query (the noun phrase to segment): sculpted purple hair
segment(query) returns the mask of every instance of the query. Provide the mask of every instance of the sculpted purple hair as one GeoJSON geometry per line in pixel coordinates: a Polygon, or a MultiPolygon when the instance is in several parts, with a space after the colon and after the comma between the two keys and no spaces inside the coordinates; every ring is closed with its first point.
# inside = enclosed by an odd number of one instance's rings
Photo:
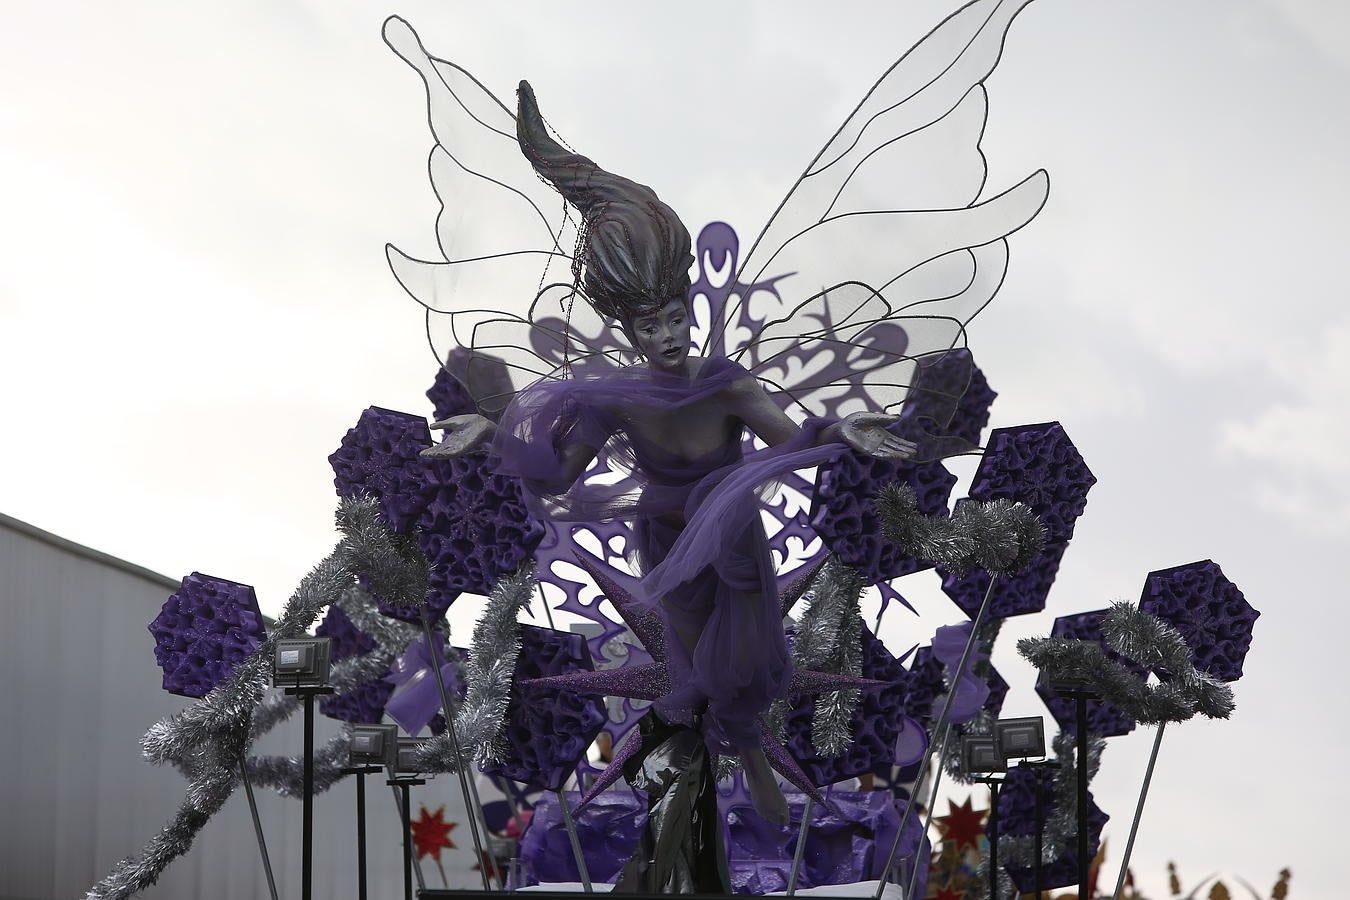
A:
{"type": "Polygon", "coordinates": [[[554,140],[543,123],[531,85],[522,80],[518,90],[517,139],[522,151],[539,175],[550,183],[579,211],[583,219],[574,271],[584,271],[584,297],[599,314],[624,321],[659,308],[673,299],[686,299],[690,285],[688,270],[693,261],[690,234],[672,209],[660,200],[651,188],[599,168],[591,159],[566,150],[554,140]]]}

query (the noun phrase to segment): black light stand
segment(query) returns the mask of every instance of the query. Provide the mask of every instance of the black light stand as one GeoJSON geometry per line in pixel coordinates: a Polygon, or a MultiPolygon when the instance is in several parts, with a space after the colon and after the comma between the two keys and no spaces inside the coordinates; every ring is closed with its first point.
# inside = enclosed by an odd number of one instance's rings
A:
{"type": "Polygon", "coordinates": [[[413,850],[410,811],[410,787],[427,783],[425,779],[399,774],[391,774],[387,783],[398,791],[400,799],[400,813],[403,835],[403,854],[404,900],[414,900],[413,887],[413,850]]]}
{"type": "Polygon", "coordinates": [[[1003,780],[992,775],[1008,771],[996,735],[964,735],[961,740],[961,757],[967,773],[973,776],[972,780],[988,785],[991,793],[989,823],[989,859],[988,863],[990,900],[998,900],[998,820],[997,815],[998,789],[1003,780]]]}
{"type": "Polygon", "coordinates": [[[303,797],[302,854],[302,900],[312,900],[313,850],[313,816],[314,696],[334,693],[334,689],[327,686],[331,649],[328,637],[308,638],[278,641],[274,655],[273,684],[285,688],[285,694],[301,696],[304,708],[303,797]]]}
{"type": "Polygon", "coordinates": [[[1043,787],[1045,771],[1059,768],[1059,763],[1055,760],[1026,761],[1022,765],[1032,768],[1034,776],[1034,817],[1035,823],[1033,869],[1033,882],[1036,900],[1040,900],[1043,893],[1043,836],[1045,820],[1045,807],[1043,787]]]}
{"type": "Polygon", "coordinates": [[[358,876],[358,900],[368,900],[367,878],[366,817],[364,779],[366,775],[379,773],[382,769],[377,766],[357,766],[341,769],[342,775],[355,775],[356,789],[358,876]]]}
{"type": "Polygon", "coordinates": [[[367,900],[367,855],[366,850],[365,775],[379,773],[384,768],[393,769],[397,763],[397,725],[353,725],[349,753],[349,766],[342,770],[343,774],[356,775],[358,866],[358,900],[367,900]]]}

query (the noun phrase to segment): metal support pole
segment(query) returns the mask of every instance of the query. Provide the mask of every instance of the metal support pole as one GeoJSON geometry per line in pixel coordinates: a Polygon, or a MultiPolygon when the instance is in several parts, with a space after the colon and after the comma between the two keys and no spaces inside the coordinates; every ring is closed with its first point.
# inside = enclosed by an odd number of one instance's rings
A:
{"type": "Polygon", "coordinates": [[[301,891],[303,900],[312,900],[313,856],[313,805],[314,783],[314,693],[306,691],[303,695],[304,712],[303,765],[302,859],[302,882],[301,891]]]}
{"type": "Polygon", "coordinates": [[[278,896],[273,873],[257,808],[256,801],[250,780],[248,776],[246,760],[242,752],[239,758],[239,766],[241,778],[244,785],[262,861],[271,900],[278,900],[278,896]]]}
{"type": "Polygon", "coordinates": [[[1086,694],[1080,692],[1076,695],[1077,741],[1077,822],[1078,826],[1077,843],[1078,869],[1080,886],[1079,897],[1087,897],[1089,874],[1088,772],[1088,758],[1087,735],[1088,722],[1087,707],[1088,700],[1086,694]]]}
{"type": "MultiPolygon", "coordinates": [[[[407,822],[410,831],[410,809],[403,801],[399,790],[397,781],[392,778],[389,782],[401,822],[407,822]]],[[[420,857],[414,854],[412,858],[413,871],[419,890],[425,890],[425,881],[420,863],[420,857]]],[[[408,780],[408,785],[417,784],[423,784],[426,782],[419,780],[408,780]]]]}
{"type": "MultiPolygon", "coordinates": [[[[934,726],[933,734],[942,736],[937,756],[939,764],[934,781],[933,796],[936,796],[937,783],[941,774],[941,762],[947,745],[948,733],[946,723],[956,692],[957,682],[966,668],[984,617],[989,606],[994,588],[998,581],[998,576],[991,575],[990,583],[972,624],[971,633],[953,678],[952,688],[948,692],[941,712],[934,726]]],[[[900,825],[882,871],[889,872],[893,864],[914,806],[914,799],[912,795],[901,820],[900,825]]],[[[879,881],[874,900],[881,900],[885,884],[884,878],[879,881]]],[[[916,883],[918,870],[916,865],[906,897],[916,883]]],[[[920,836],[920,847],[927,830],[927,824],[920,836]]],[[[931,820],[931,802],[928,814],[931,820]]]]}
{"type": "Polygon", "coordinates": [[[560,804],[563,819],[585,894],[593,893],[593,889],[575,825],[568,802],[561,788],[554,792],[560,804]]]}
{"type": "Polygon", "coordinates": [[[1033,871],[1033,879],[1036,896],[1036,900],[1041,900],[1043,889],[1043,840],[1044,818],[1043,770],[1040,766],[1034,770],[1035,781],[1034,794],[1034,807],[1035,825],[1033,871]]]}
{"type": "Polygon", "coordinates": [[[813,798],[809,796],[806,799],[802,817],[787,889],[787,896],[794,896],[804,855],[814,804],[813,798]]]}
{"type": "Polygon", "coordinates": [[[989,894],[990,900],[999,900],[998,881],[998,781],[990,778],[989,783],[991,795],[991,804],[989,818],[989,838],[990,842],[989,865],[989,894]]]}
{"type": "Polygon", "coordinates": [[[1125,851],[1123,857],[1116,887],[1113,896],[1113,900],[1120,900],[1127,875],[1129,863],[1146,799],[1149,789],[1166,723],[1162,722],[1157,727],[1152,748],[1125,851]]]}
{"type": "Polygon", "coordinates": [[[357,820],[358,836],[358,900],[367,900],[367,860],[365,790],[364,785],[365,771],[357,771],[356,777],[357,820]]]}
{"type": "MultiPolygon", "coordinates": [[[[473,778],[466,776],[464,760],[455,722],[454,710],[441,671],[443,660],[431,628],[426,603],[421,607],[421,618],[424,632],[433,660],[432,669],[440,694],[447,732],[450,737],[456,761],[456,772],[466,806],[466,813],[485,891],[491,891],[488,873],[488,857],[484,851],[484,842],[487,830],[482,807],[473,778]],[[482,837],[479,831],[480,819],[483,826],[482,837]]],[[[504,891],[505,887],[504,878],[499,876],[499,884],[504,891]]]]}
{"type": "Polygon", "coordinates": [[[410,785],[405,781],[400,781],[397,786],[401,801],[403,837],[403,870],[404,896],[405,900],[413,900],[412,873],[412,866],[413,850],[410,820],[410,785]]]}

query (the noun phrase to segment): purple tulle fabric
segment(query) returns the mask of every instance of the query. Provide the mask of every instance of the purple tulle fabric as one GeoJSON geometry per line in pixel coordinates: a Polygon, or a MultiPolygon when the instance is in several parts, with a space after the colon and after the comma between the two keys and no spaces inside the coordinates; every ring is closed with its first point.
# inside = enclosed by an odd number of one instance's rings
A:
{"type": "Polygon", "coordinates": [[[733,361],[712,356],[692,379],[643,367],[575,369],[568,379],[542,381],[520,393],[504,414],[493,445],[499,472],[520,477],[536,513],[567,522],[628,521],[635,530],[636,562],[643,576],[635,595],[638,602],[660,611],[665,626],[673,691],[657,705],[667,720],[689,722],[691,712],[706,707],[705,730],[713,749],[730,753],[757,743],[756,719],[774,697],[783,696],[791,673],[781,622],[774,570],[759,517],[760,499],[785,473],[819,464],[841,451],[841,444],[817,445],[825,420],[809,420],[795,438],[771,448],[743,456],[742,431],[731,409],[728,388],[751,375],[733,361]],[[725,440],[701,458],[686,459],[651,437],[648,421],[684,417],[725,422],[725,440]],[[559,478],[561,454],[575,444],[599,450],[599,466],[573,485],[559,478]]]}

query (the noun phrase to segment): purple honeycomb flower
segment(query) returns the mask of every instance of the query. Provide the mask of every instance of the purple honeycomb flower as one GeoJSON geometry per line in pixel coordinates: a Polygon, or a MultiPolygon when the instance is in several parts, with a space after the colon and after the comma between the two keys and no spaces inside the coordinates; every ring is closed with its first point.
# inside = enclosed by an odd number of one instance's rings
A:
{"type": "MultiPolygon", "coordinates": [[[[1111,611],[1106,609],[1057,618],[1052,630],[1052,636],[1097,642],[1101,644],[1106,657],[1129,668],[1142,678],[1146,674],[1144,669],[1131,660],[1116,653],[1103,642],[1102,622],[1111,611]]],[[[1122,736],[1131,732],[1136,726],[1135,721],[1113,705],[1101,700],[1087,700],[1088,732],[1103,737],[1122,736]]],[[[1037,683],[1036,690],[1059,725],[1066,732],[1075,733],[1077,726],[1076,700],[1063,697],[1044,683],[1037,683]]]]}
{"type": "MultiPolygon", "coordinates": [[[[998,826],[1000,836],[1026,836],[1034,834],[1036,827],[1035,804],[1035,770],[1028,766],[1017,766],[1010,769],[999,795],[998,804],[998,826]]],[[[1042,888],[1046,889],[1074,885],[1078,880],[1077,864],[1073,853],[1068,853],[1048,865],[1042,866],[1042,888]]],[[[1089,795],[1088,812],[1089,842],[1089,858],[1095,856],[1098,850],[1102,831],[1109,818],[1089,795]]],[[[1035,892],[1034,868],[1007,867],[1019,893],[1035,892]]],[[[1057,812],[1058,802],[1050,776],[1043,776],[1042,798],[1044,822],[1057,812]]]]}
{"type": "Polygon", "coordinates": [[[930,568],[932,563],[908,556],[898,545],[883,538],[873,500],[882,485],[897,481],[909,484],[914,490],[920,511],[929,516],[946,515],[948,498],[956,479],[939,461],[915,465],[875,458],[846,450],[819,468],[810,515],[811,526],[842,562],[859,571],[873,584],[930,568]]]}
{"type": "MultiPolygon", "coordinates": [[[[1047,545],[1037,559],[1023,571],[1011,576],[1000,577],[994,586],[987,614],[989,618],[1005,618],[1038,612],[1044,609],[1067,545],[1060,543],[1047,545]]],[[[969,617],[974,618],[989,588],[991,577],[987,571],[973,570],[958,576],[939,566],[937,570],[942,578],[942,590],[969,617]]]]}
{"type": "Polygon", "coordinates": [[[426,460],[420,489],[423,509],[418,521],[418,545],[430,563],[430,591],[435,608],[437,596],[457,596],[459,592],[487,595],[501,575],[514,572],[529,558],[545,534],[544,526],[527,511],[518,479],[492,472],[484,455],[426,460]]]}
{"type": "Polygon", "coordinates": [[[155,657],[163,672],[163,688],[171,693],[194,698],[202,697],[231,674],[238,663],[258,648],[266,636],[254,589],[250,586],[193,572],[182,580],[179,590],[168,598],[148,629],[155,640],[155,657]]]}
{"type": "Polygon", "coordinates": [[[443,420],[453,416],[469,414],[477,412],[477,407],[467,388],[450,372],[443,368],[437,371],[432,387],[426,391],[426,396],[433,405],[435,420],[443,420]]]}
{"type": "Polygon", "coordinates": [[[337,662],[370,652],[377,647],[375,640],[357,627],[340,607],[333,605],[328,608],[324,619],[315,630],[316,636],[330,638],[330,661],[337,662]]]}
{"type": "Polygon", "coordinates": [[[522,625],[520,654],[514,671],[514,684],[503,730],[507,750],[501,761],[484,766],[482,772],[491,775],[503,775],[516,781],[557,791],[576,767],[606,722],[603,700],[597,697],[585,697],[573,691],[539,686],[528,688],[520,683],[531,679],[592,669],[591,658],[583,635],[522,625]]]}
{"type": "Polygon", "coordinates": [[[862,631],[862,677],[891,683],[890,687],[863,693],[850,721],[856,739],[840,757],[821,757],[812,746],[810,730],[816,698],[810,695],[799,698],[787,716],[785,745],[814,783],[819,786],[832,784],[889,766],[894,762],[895,748],[904,720],[907,673],[903,666],[864,625],[862,631]]]}
{"type": "Polygon", "coordinates": [[[978,446],[980,435],[988,423],[992,404],[997,395],[989,386],[981,370],[975,366],[969,350],[957,349],[930,360],[921,361],[917,368],[913,384],[901,412],[902,419],[927,420],[927,428],[936,428],[940,434],[958,437],[974,446],[978,446]],[[952,398],[959,398],[952,412],[952,398]]]}
{"type": "Polygon", "coordinates": [[[320,704],[321,713],[332,718],[355,724],[378,724],[383,720],[386,704],[394,690],[394,685],[382,677],[365,682],[346,692],[321,699],[320,704]]]}
{"type": "Polygon", "coordinates": [[[1251,644],[1254,622],[1261,614],[1248,604],[1241,590],[1225,577],[1219,566],[1209,559],[1153,572],[1147,576],[1139,608],[1176,627],[1190,648],[1195,668],[1223,681],[1232,682],[1241,677],[1243,662],[1251,644]]]}
{"type": "Polygon", "coordinates": [[[350,497],[364,494],[376,498],[382,516],[391,529],[406,534],[413,526],[425,506],[421,490],[423,462],[419,456],[420,451],[432,445],[428,423],[421,417],[372,406],[363,412],[356,426],[346,433],[338,450],[329,457],[335,476],[335,486],[340,497],[350,497]]]}
{"type": "Polygon", "coordinates": [[[990,436],[987,449],[972,481],[970,497],[978,500],[1009,499],[1026,503],[1045,526],[1047,544],[1067,542],[1072,536],[1076,520],[1084,511],[1088,491],[1096,480],[1059,423],[1051,423],[996,429],[990,436]]]}

